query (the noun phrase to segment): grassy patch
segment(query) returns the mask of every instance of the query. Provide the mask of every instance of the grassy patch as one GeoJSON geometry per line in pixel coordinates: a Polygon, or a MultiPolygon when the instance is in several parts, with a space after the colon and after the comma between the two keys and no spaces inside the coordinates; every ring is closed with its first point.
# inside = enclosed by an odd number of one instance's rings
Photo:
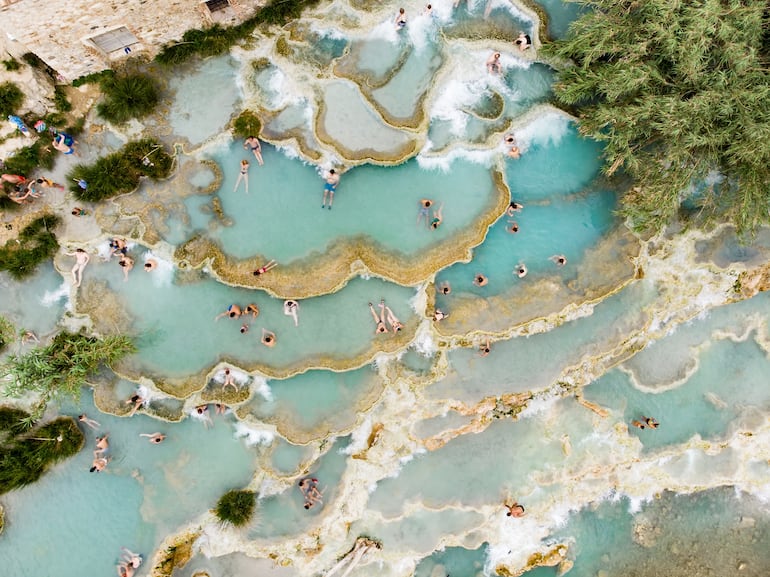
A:
{"type": "Polygon", "coordinates": [[[0,316],[0,352],[9,344],[14,341],[15,335],[15,330],[13,324],[9,320],[4,317],[0,316]]]}
{"type": "Polygon", "coordinates": [[[143,175],[154,179],[166,178],[170,173],[173,162],[173,158],[165,152],[161,144],[153,139],[144,139],[129,143],[120,150],[99,159],[92,165],[76,165],[66,177],[71,182],[70,189],[78,200],[95,202],[131,192],[137,188],[143,175]],[[89,186],[84,190],[72,181],[84,179],[89,186]]]}
{"type": "Polygon", "coordinates": [[[2,62],[6,70],[10,72],[17,71],[21,68],[21,63],[12,56],[7,60],[3,60],[2,62]]]}
{"type": "Polygon", "coordinates": [[[64,113],[72,111],[72,105],[69,101],[66,94],[64,87],[56,85],[54,89],[54,101],[56,108],[60,113],[64,113]]]}
{"type": "Polygon", "coordinates": [[[60,222],[60,218],[54,215],[45,215],[28,224],[20,233],[18,239],[10,239],[0,250],[0,270],[6,271],[16,279],[23,279],[34,273],[41,262],[52,259],[60,247],[53,230],[60,222]]]}
{"type": "Polygon", "coordinates": [[[88,84],[100,84],[108,78],[114,77],[115,73],[113,69],[107,69],[102,71],[93,73],[76,78],[72,83],[73,88],[88,84]]]}
{"type": "Polygon", "coordinates": [[[127,74],[119,76],[106,76],[99,82],[105,99],[97,105],[97,113],[108,121],[115,123],[123,123],[133,118],[140,118],[152,112],[160,98],[159,90],[154,80],[149,76],[142,74],[127,74]]]}
{"type": "Polygon", "coordinates": [[[83,446],[85,441],[84,436],[73,419],[69,417],[61,417],[41,426],[37,426],[25,432],[26,428],[22,425],[32,417],[24,411],[8,407],[0,407],[0,494],[23,487],[38,480],[50,466],[76,454],[83,446]]]}
{"type": "Polygon", "coordinates": [[[253,111],[247,109],[241,112],[237,118],[233,122],[233,131],[236,137],[247,138],[250,136],[259,136],[261,129],[261,121],[253,111]]]}
{"type": "Polygon", "coordinates": [[[15,84],[11,82],[5,82],[0,85],[0,119],[1,117],[4,121],[8,115],[16,114],[16,112],[22,104],[24,99],[24,95],[20,88],[15,84]]]}
{"type": "Polygon", "coordinates": [[[237,527],[245,525],[251,519],[255,506],[255,493],[250,491],[238,490],[230,490],[223,495],[219,500],[215,509],[215,514],[222,523],[231,524],[237,527]]]}

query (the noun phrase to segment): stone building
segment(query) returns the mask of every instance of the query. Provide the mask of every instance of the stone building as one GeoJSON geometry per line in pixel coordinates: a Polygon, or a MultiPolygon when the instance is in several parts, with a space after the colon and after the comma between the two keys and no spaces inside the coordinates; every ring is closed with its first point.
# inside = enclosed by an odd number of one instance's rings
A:
{"type": "Polygon", "coordinates": [[[111,67],[113,63],[134,53],[143,53],[153,57],[165,43],[180,38],[186,30],[216,23],[227,25],[237,24],[253,15],[257,7],[264,4],[264,0],[0,0],[0,30],[14,47],[13,53],[33,52],[67,81],[111,67]]]}

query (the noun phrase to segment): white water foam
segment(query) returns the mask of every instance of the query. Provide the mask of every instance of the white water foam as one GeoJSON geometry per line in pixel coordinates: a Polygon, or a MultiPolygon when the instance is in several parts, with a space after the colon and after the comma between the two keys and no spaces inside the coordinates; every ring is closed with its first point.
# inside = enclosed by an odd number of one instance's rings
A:
{"type": "Polygon", "coordinates": [[[417,155],[417,160],[420,167],[426,170],[439,170],[445,173],[450,171],[452,164],[455,160],[461,159],[490,168],[494,165],[500,153],[494,149],[474,149],[454,148],[442,156],[431,156],[423,155],[422,152],[417,155]]]}
{"type": "Polygon", "coordinates": [[[157,264],[156,268],[146,273],[152,276],[153,284],[158,287],[166,287],[171,286],[174,275],[174,266],[173,262],[162,258],[151,250],[149,250],[144,253],[143,258],[144,263],[146,263],[151,259],[155,260],[157,264]]]}
{"type": "Polygon", "coordinates": [[[45,291],[39,302],[42,305],[49,308],[59,302],[62,298],[66,299],[65,307],[71,311],[70,292],[71,285],[68,280],[64,280],[60,286],[55,291],[45,291]]]}
{"type": "Polygon", "coordinates": [[[237,422],[235,425],[235,438],[244,439],[245,443],[249,446],[265,445],[268,446],[272,444],[276,438],[276,434],[274,428],[257,428],[246,424],[242,422],[237,422]]]}
{"type": "Polygon", "coordinates": [[[520,149],[523,152],[529,149],[532,144],[537,144],[543,146],[557,146],[569,130],[570,119],[564,115],[555,112],[551,112],[539,116],[531,122],[522,127],[516,129],[513,133],[520,149]]]}
{"type": "Polygon", "coordinates": [[[268,384],[268,380],[264,377],[260,376],[252,376],[252,386],[253,390],[265,400],[269,402],[273,401],[273,397],[271,388],[268,384]]]}

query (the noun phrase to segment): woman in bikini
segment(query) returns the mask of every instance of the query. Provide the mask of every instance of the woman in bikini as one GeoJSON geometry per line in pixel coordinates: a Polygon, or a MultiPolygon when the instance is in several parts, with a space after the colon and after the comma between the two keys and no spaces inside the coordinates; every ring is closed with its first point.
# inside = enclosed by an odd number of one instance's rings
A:
{"type": "Polygon", "coordinates": [[[240,168],[240,172],[238,177],[234,188],[234,192],[236,192],[242,180],[244,183],[244,189],[247,195],[249,191],[248,184],[248,176],[249,162],[245,159],[241,161],[240,168]]]}
{"type": "Polygon", "coordinates": [[[259,276],[267,272],[276,266],[277,266],[277,262],[275,260],[271,260],[261,267],[252,272],[254,276],[259,276]]]}

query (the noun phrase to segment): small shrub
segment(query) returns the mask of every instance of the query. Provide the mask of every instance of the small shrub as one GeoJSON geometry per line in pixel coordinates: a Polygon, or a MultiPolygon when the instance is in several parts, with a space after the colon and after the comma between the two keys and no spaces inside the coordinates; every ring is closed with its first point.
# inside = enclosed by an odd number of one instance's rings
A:
{"type": "Polygon", "coordinates": [[[113,76],[105,77],[100,83],[106,99],[97,106],[97,112],[106,120],[116,123],[122,123],[134,118],[140,118],[150,113],[157,104],[160,98],[158,87],[153,79],[146,75],[140,74],[129,74],[122,76],[113,76]]]}
{"type": "Polygon", "coordinates": [[[7,60],[3,60],[2,62],[6,70],[10,72],[16,71],[21,69],[21,63],[13,57],[11,55],[11,58],[7,60]]]}
{"type": "Polygon", "coordinates": [[[23,279],[34,273],[41,262],[52,259],[60,247],[53,230],[61,221],[59,217],[52,215],[47,215],[38,218],[25,227],[20,233],[18,239],[10,239],[0,250],[0,270],[5,270],[16,279],[23,279]]]}
{"type": "Polygon", "coordinates": [[[5,120],[8,115],[15,114],[18,109],[23,103],[24,99],[24,95],[20,88],[15,84],[11,82],[5,82],[0,85],[0,119],[5,120]]]}
{"type": "Polygon", "coordinates": [[[60,417],[44,425],[35,427],[25,434],[23,424],[30,422],[31,416],[24,411],[0,406],[0,429],[6,433],[0,441],[0,494],[23,487],[38,480],[50,466],[79,452],[86,440],[73,419],[69,417],[60,417]]]}
{"type": "Polygon", "coordinates": [[[233,131],[236,137],[246,138],[250,136],[259,136],[261,129],[261,121],[253,111],[247,109],[241,112],[237,118],[233,122],[233,131]]]}
{"type": "Polygon", "coordinates": [[[245,525],[251,519],[255,506],[255,493],[250,491],[238,490],[230,490],[223,495],[219,500],[215,509],[215,514],[222,523],[228,523],[238,527],[245,525]]]}

